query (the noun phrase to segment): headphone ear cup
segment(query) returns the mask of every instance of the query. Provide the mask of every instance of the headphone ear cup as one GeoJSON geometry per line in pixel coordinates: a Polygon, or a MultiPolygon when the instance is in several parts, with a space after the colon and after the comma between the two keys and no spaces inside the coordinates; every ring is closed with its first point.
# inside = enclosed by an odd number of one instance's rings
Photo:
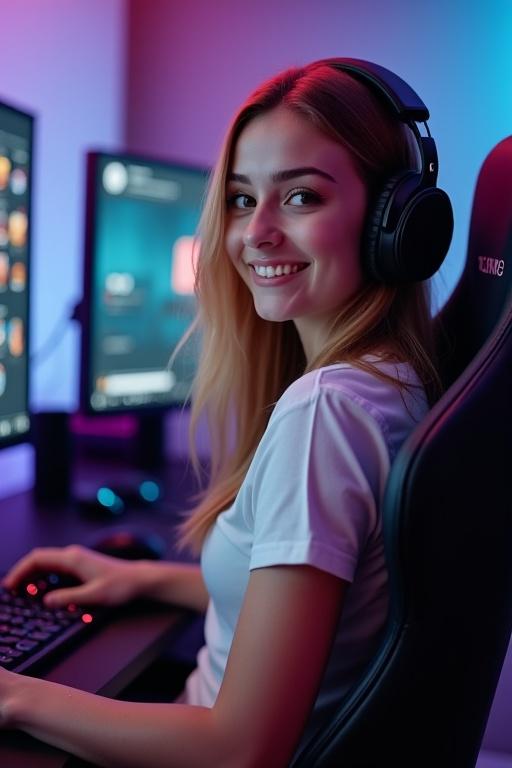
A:
{"type": "Polygon", "coordinates": [[[451,204],[447,194],[439,188],[421,185],[422,175],[412,170],[390,178],[377,198],[366,229],[363,248],[363,268],[367,276],[376,281],[388,283],[418,282],[428,279],[439,269],[449,248],[453,231],[453,214],[451,204]]]}
{"type": "Polygon", "coordinates": [[[387,209],[396,188],[403,179],[405,174],[401,173],[390,177],[385,183],[381,191],[373,202],[372,210],[368,214],[363,238],[362,257],[362,264],[365,275],[372,280],[379,282],[385,281],[381,266],[382,259],[381,250],[381,236],[383,228],[383,222],[384,214],[387,209]]]}

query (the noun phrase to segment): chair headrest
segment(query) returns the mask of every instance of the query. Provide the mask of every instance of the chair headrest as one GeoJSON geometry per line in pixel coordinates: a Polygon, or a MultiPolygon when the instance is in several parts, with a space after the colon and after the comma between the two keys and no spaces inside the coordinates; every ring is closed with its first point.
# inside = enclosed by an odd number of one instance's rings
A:
{"type": "Polygon", "coordinates": [[[448,383],[459,375],[490,335],[512,298],[512,135],[496,145],[487,156],[479,173],[475,189],[471,217],[466,265],[458,283],[451,297],[439,314],[439,318],[451,341],[450,352],[446,353],[447,365],[451,372],[448,376],[448,383]]]}

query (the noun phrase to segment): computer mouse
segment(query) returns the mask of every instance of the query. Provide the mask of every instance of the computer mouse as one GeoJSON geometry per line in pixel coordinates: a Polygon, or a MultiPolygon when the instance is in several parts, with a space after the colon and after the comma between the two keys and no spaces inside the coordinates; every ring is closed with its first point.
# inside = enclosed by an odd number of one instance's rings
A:
{"type": "Polygon", "coordinates": [[[147,559],[156,560],[164,558],[167,547],[165,539],[158,534],[152,531],[130,530],[117,529],[102,536],[88,546],[96,551],[108,555],[130,560],[147,559]]]}

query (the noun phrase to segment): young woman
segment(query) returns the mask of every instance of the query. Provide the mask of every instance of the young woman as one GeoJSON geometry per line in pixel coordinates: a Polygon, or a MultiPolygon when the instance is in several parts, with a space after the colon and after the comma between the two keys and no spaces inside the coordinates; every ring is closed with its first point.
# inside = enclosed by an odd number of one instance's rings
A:
{"type": "Polygon", "coordinates": [[[374,653],[387,615],[387,583],[379,507],[390,464],[399,447],[439,394],[432,343],[426,282],[382,284],[367,275],[363,265],[368,212],[386,177],[417,166],[409,131],[370,87],[327,60],[284,72],[258,89],[235,117],[213,176],[200,228],[201,248],[197,274],[198,322],[203,332],[203,352],[195,389],[194,416],[207,410],[212,435],[212,469],[207,493],[183,527],[183,540],[201,550],[201,566],[166,563],[117,561],[76,546],[35,550],[15,565],[4,582],[12,588],[35,569],[63,569],[81,578],[82,586],[49,594],[48,604],[118,604],[139,596],[206,611],[206,643],[178,704],[156,704],[116,701],[0,670],[0,715],[3,726],[17,728],[101,766],[264,768],[288,765],[300,742],[325,721],[374,653]]]}

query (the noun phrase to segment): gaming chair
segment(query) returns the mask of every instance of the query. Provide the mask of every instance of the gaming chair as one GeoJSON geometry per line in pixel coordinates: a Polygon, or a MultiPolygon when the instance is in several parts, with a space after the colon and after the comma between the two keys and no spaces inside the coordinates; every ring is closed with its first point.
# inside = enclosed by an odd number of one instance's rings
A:
{"type": "Polygon", "coordinates": [[[380,648],[359,682],[341,703],[333,719],[294,757],[292,768],[474,768],[512,631],[512,135],[498,144],[486,158],[479,175],[474,196],[466,265],[452,296],[436,318],[446,392],[401,448],[390,472],[383,507],[384,541],[390,576],[391,601],[387,625],[380,648]]]}

